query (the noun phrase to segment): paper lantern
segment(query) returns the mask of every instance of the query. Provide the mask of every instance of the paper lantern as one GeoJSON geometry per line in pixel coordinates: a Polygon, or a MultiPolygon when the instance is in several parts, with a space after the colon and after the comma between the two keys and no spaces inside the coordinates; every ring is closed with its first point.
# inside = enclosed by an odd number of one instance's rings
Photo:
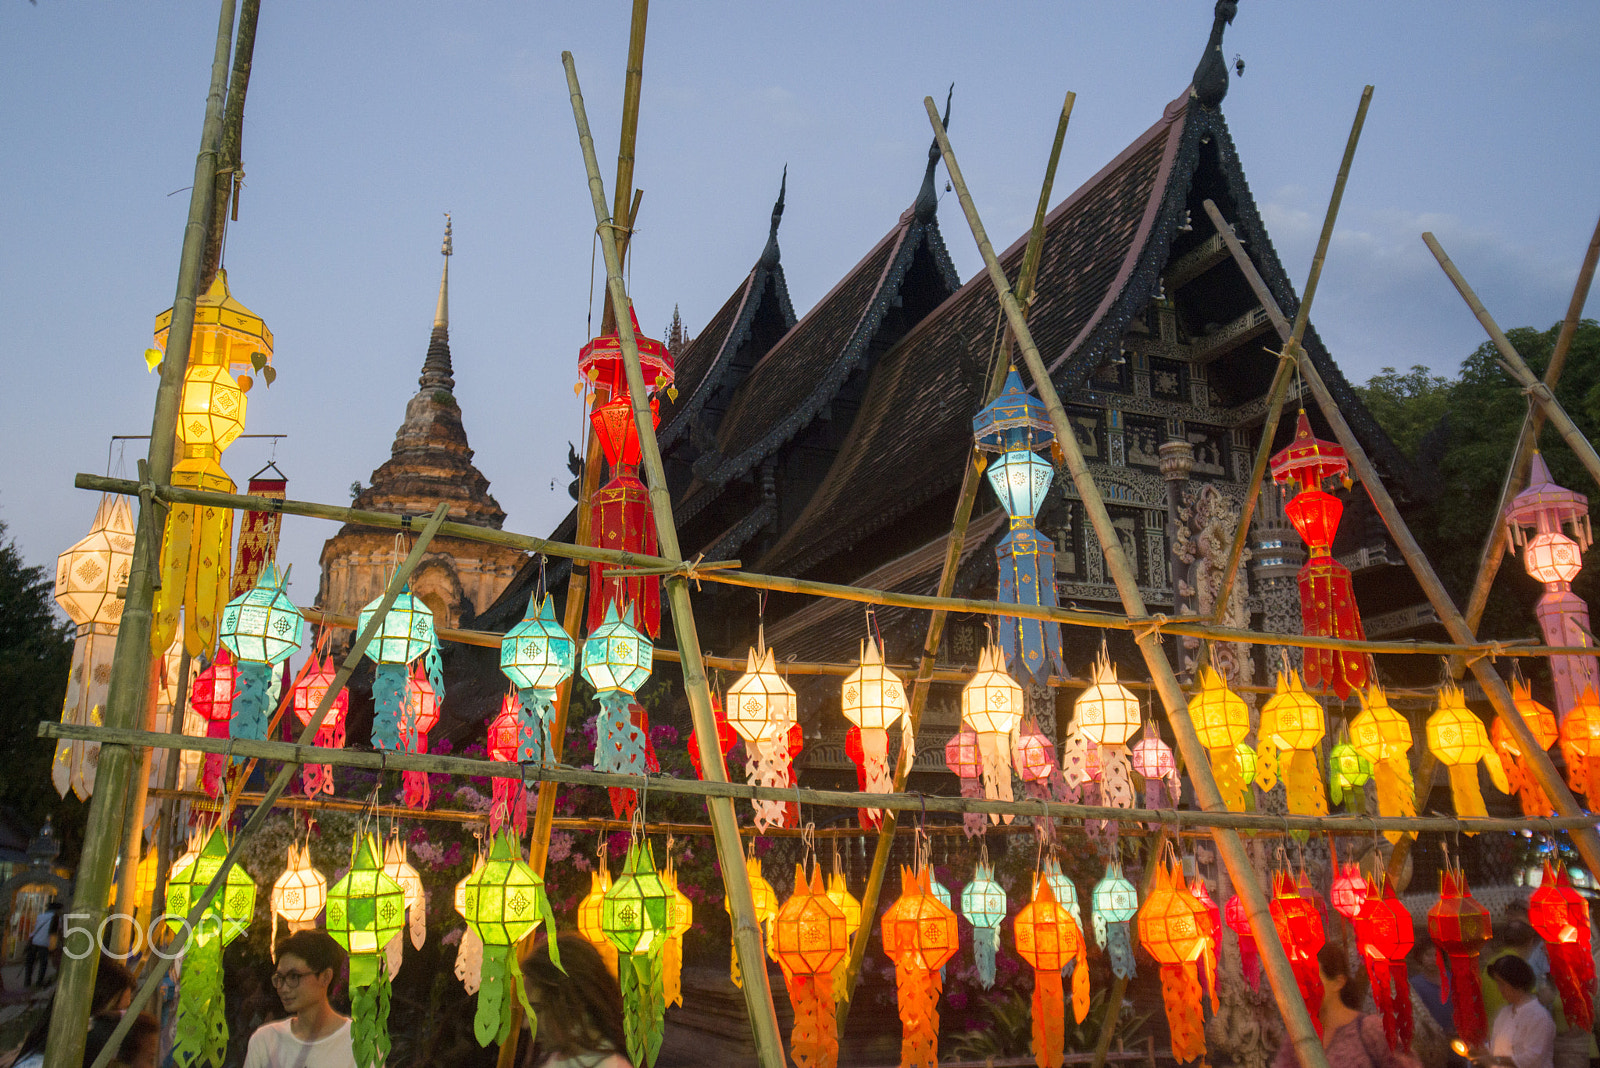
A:
{"type": "Polygon", "coordinates": [[[814,869],[809,881],[800,865],[796,865],[795,891],[779,910],[772,924],[773,953],[782,969],[795,1017],[791,1037],[791,1054],[798,1068],[834,1068],[838,1060],[833,973],[848,953],[849,937],[844,912],[827,896],[819,869],[814,869]]]}
{"type": "Polygon", "coordinates": [[[659,1050],[664,1030],[665,999],[662,984],[662,947],[670,934],[672,894],[656,870],[648,842],[637,838],[631,840],[623,871],[605,894],[601,916],[601,929],[619,953],[619,969],[625,1012],[625,1027],[629,1058],[635,1065],[653,1064],[659,1050]]]}
{"type": "Polygon", "coordinates": [[[273,917],[273,945],[276,946],[276,922],[279,916],[285,920],[291,932],[312,929],[326,902],[328,886],[325,876],[310,865],[309,846],[297,847],[292,841],[288,848],[287,869],[278,877],[272,888],[270,900],[273,917]]]}
{"type": "Polygon", "coordinates": [[[253,917],[257,889],[247,873],[237,863],[228,869],[223,888],[191,926],[188,915],[222,868],[230,844],[220,824],[206,836],[198,851],[185,854],[174,866],[167,883],[165,908],[167,925],[174,934],[188,937],[187,948],[179,947],[185,961],[179,991],[173,1056],[177,1064],[209,1063],[220,1064],[225,1054],[229,1035],[225,1008],[221,949],[244,932],[253,917]]]}
{"type": "Polygon", "coordinates": [[[902,868],[902,894],[885,913],[881,925],[884,953],[895,963],[899,1012],[902,1024],[902,1063],[903,1068],[936,1068],[939,1026],[938,1001],[942,991],[941,970],[958,949],[956,914],[933,895],[926,867],[916,871],[902,868]]]}
{"type": "MultiPolygon", "coordinates": [[[[637,689],[647,680],[652,670],[653,646],[648,638],[633,626],[633,605],[619,614],[614,604],[607,609],[602,625],[592,631],[583,644],[582,675],[595,689],[601,708],[596,718],[597,738],[595,757],[596,770],[615,774],[642,775],[646,772],[648,736],[635,722],[630,711],[637,689]]],[[[614,816],[631,819],[637,799],[633,790],[612,793],[614,816]]]]}
{"type": "Polygon", "coordinates": [[[1237,937],[1240,949],[1240,960],[1243,976],[1253,989],[1259,991],[1260,973],[1259,955],[1255,943],[1253,932],[1245,912],[1242,898],[1236,895],[1229,899],[1224,909],[1224,921],[1228,927],[1237,937]]]}
{"type": "Polygon", "coordinates": [[[1205,1046],[1201,1000],[1202,992],[1197,964],[1205,953],[1206,941],[1199,915],[1200,907],[1183,883],[1180,873],[1157,859],[1150,893],[1137,914],[1139,941],[1160,965],[1164,1005],[1171,1033],[1173,1057],[1180,1063],[1204,1056],[1205,1046]]]}
{"type": "Polygon", "coordinates": [[[1587,901],[1577,893],[1564,866],[1554,867],[1547,860],[1543,867],[1541,883],[1531,896],[1529,903],[1529,921],[1546,944],[1551,978],[1561,998],[1562,1010],[1570,1027],[1586,1030],[1592,1029],[1594,1018],[1592,995],[1595,983],[1595,969],[1591,949],[1591,931],[1587,901]]]}
{"type": "MultiPolygon", "coordinates": [[[[1541,454],[1534,452],[1527,488],[1515,497],[1504,513],[1512,547],[1522,546],[1527,574],[1546,587],[1535,608],[1545,643],[1551,646],[1593,646],[1588,604],[1570,588],[1582,567],[1582,554],[1593,542],[1587,496],[1554,484],[1541,454]]],[[[1568,717],[1585,690],[1600,686],[1600,658],[1593,654],[1549,656],[1557,709],[1568,717]]]]}
{"type": "MultiPolygon", "coordinates": [[[[774,651],[763,644],[749,650],[746,671],[728,687],[726,706],[728,723],[745,742],[747,781],[753,785],[775,788],[789,787],[793,782],[788,742],[790,727],[796,723],[797,693],[776,670],[774,651]]],[[[759,832],[784,821],[785,802],[760,799],[753,801],[756,828],[759,832]]]]}
{"type": "MultiPolygon", "coordinates": [[[[1119,808],[1132,808],[1134,803],[1132,769],[1126,744],[1142,725],[1138,699],[1118,682],[1104,644],[1092,670],[1091,685],[1075,700],[1074,721],[1087,742],[1094,747],[1093,760],[1098,769],[1099,799],[1101,804],[1119,808]]],[[[1116,824],[1106,820],[1105,829],[1115,836],[1116,824]]]]}
{"type": "MultiPolygon", "coordinates": [[[[838,905],[845,917],[848,936],[852,943],[858,932],[862,921],[862,907],[860,901],[852,895],[848,889],[837,852],[834,856],[834,867],[829,879],[826,893],[831,901],[838,905]]],[[[843,960],[835,967],[834,974],[835,1001],[848,994],[846,978],[848,960],[843,960]]]]}
{"type": "MultiPolygon", "coordinates": [[[[961,696],[962,721],[971,732],[978,766],[973,778],[981,776],[984,797],[1006,801],[1014,800],[1012,789],[1011,741],[1020,727],[1024,709],[1024,695],[1021,687],[1005,670],[1004,654],[998,646],[991,643],[981,650],[977,671],[963,688],[961,696]]],[[[1012,822],[1013,816],[989,814],[990,823],[1012,822]]]]}
{"type": "Polygon", "coordinates": [[[1347,740],[1334,746],[1329,752],[1329,783],[1331,798],[1334,804],[1346,803],[1350,812],[1360,814],[1365,813],[1365,793],[1363,787],[1372,777],[1372,763],[1347,740]]]}
{"type": "MultiPolygon", "coordinates": [[[[518,773],[514,776],[493,776],[491,785],[490,834],[498,834],[503,827],[512,826],[519,840],[525,833],[527,818],[527,790],[524,786],[520,768],[507,768],[518,773]]],[[[522,719],[523,707],[518,695],[514,691],[503,698],[500,711],[487,728],[486,747],[489,759],[510,764],[515,762],[522,743],[523,727],[522,719]]]]}
{"type": "Polygon", "coordinates": [[[669,933],[663,949],[663,986],[665,1003],[682,1007],[681,971],[683,939],[693,923],[693,903],[679,886],[677,872],[669,853],[666,865],[661,874],[664,882],[672,896],[669,906],[669,933]]]}
{"type": "Polygon", "coordinates": [[[994,878],[993,866],[980,859],[972,880],[963,889],[961,896],[961,911],[974,928],[974,956],[980,983],[984,989],[991,989],[994,984],[997,952],[1001,922],[1006,918],[1007,901],[1004,889],[994,878]]]}
{"type": "Polygon", "coordinates": [[[1130,749],[1130,761],[1133,771],[1145,781],[1145,808],[1175,808],[1181,793],[1181,782],[1178,774],[1175,754],[1155,729],[1146,723],[1143,738],[1130,749]]]}
{"type": "Polygon", "coordinates": [[[371,835],[361,835],[353,842],[351,868],[327,893],[326,932],[348,951],[353,1050],[357,1068],[381,1068],[391,1046],[387,1032],[390,975],[383,963],[385,947],[401,932],[405,919],[405,891],[380,867],[381,847],[371,835]]]}
{"type": "Polygon", "coordinates": [[[409,861],[407,847],[395,833],[385,842],[383,871],[403,890],[408,919],[409,935],[414,948],[421,949],[426,935],[426,892],[419,874],[409,861]]]}
{"type": "Polygon", "coordinates": [[[1593,797],[1600,797],[1600,761],[1594,758],[1600,758],[1600,696],[1592,689],[1587,689],[1579,695],[1576,703],[1561,723],[1559,740],[1562,753],[1568,768],[1567,778],[1570,786],[1577,792],[1590,798],[1590,807],[1594,807],[1593,797]]]}
{"type": "MultiPolygon", "coordinates": [[[[246,373],[271,364],[274,342],[273,336],[261,317],[233,297],[229,288],[225,269],[219,269],[205,294],[197,297],[189,359],[190,365],[211,365],[225,367],[238,373],[246,373]]],[[[155,319],[154,342],[158,349],[165,351],[174,310],[170,307],[155,319]]]]}
{"type": "MultiPolygon", "coordinates": [[[[1303,632],[1308,635],[1364,640],[1364,633],[1355,600],[1350,572],[1332,557],[1332,547],[1343,504],[1320,488],[1326,478],[1347,477],[1348,465],[1341,446],[1315,438],[1303,409],[1298,418],[1293,442],[1269,460],[1275,482],[1295,485],[1299,491],[1285,504],[1285,513],[1307,545],[1310,557],[1297,575],[1301,598],[1303,632]]],[[[1329,649],[1306,649],[1303,654],[1307,684],[1316,691],[1332,690],[1344,699],[1368,683],[1368,658],[1365,654],[1329,649]]]]}
{"type": "MultiPolygon", "coordinates": [[[[292,691],[292,710],[302,726],[308,725],[323,699],[336,680],[336,671],[332,656],[328,656],[319,661],[315,660],[304,668],[292,691]]],[[[345,723],[348,710],[349,694],[347,689],[341,688],[334,698],[313,742],[318,748],[343,748],[345,741],[345,723]]],[[[332,766],[324,764],[307,764],[302,766],[302,787],[308,797],[334,793],[332,766]]]]}
{"type": "Polygon", "coordinates": [[[1013,761],[1020,777],[1027,783],[1043,783],[1048,781],[1056,769],[1053,749],[1048,738],[1036,729],[1025,729],[1020,733],[1013,750],[1013,761]]]}
{"type": "Polygon", "coordinates": [[[1487,1021],[1482,998],[1478,962],[1480,948],[1493,936],[1490,913],[1473,898],[1461,869],[1447,867],[1441,876],[1441,899],[1428,911],[1428,929],[1439,959],[1442,999],[1452,1004],[1452,1018],[1458,1037],[1470,1046],[1482,1045],[1488,1038],[1487,1021]]]}
{"type": "Polygon", "coordinates": [[[1410,1048],[1413,1029],[1411,991],[1406,972],[1406,959],[1414,944],[1413,924],[1410,915],[1396,896],[1386,876],[1380,872],[1378,884],[1371,885],[1353,921],[1358,945],[1367,968],[1375,1004],[1384,1020],[1387,1042],[1397,1052],[1410,1048]]]}
{"type": "Polygon", "coordinates": [[[1285,871],[1273,875],[1273,895],[1269,903],[1269,910],[1280,941],[1287,955],[1309,1013],[1320,1029],[1320,1009],[1323,987],[1315,956],[1325,942],[1325,933],[1319,910],[1311,900],[1302,896],[1293,878],[1285,871]]]}
{"type": "Polygon", "coordinates": [[[1428,719],[1426,727],[1430,751],[1448,769],[1456,812],[1459,817],[1487,817],[1487,812],[1477,780],[1477,763],[1484,762],[1495,785],[1505,794],[1511,790],[1498,754],[1491,745],[1483,722],[1466,707],[1464,696],[1459,688],[1446,684],[1439,689],[1437,709],[1428,719]]]}
{"type": "MultiPolygon", "coordinates": [[[[486,862],[466,878],[462,913],[483,944],[483,959],[474,1028],[480,1046],[508,1040],[513,1018],[511,994],[526,1008],[531,1008],[522,987],[521,967],[512,956],[513,947],[536,930],[542,921],[553,935],[555,926],[541,877],[521,858],[515,839],[499,833],[493,836],[486,862]]],[[[550,960],[560,967],[555,937],[548,939],[550,960]]],[[[535,1017],[528,1022],[537,1027],[535,1017]]]]}
{"type": "Polygon", "coordinates": [[[288,595],[273,563],[268,562],[262,569],[255,586],[228,603],[222,612],[219,641],[233,654],[237,668],[238,685],[230,725],[230,737],[257,740],[265,740],[271,701],[269,690],[273,668],[299,650],[305,622],[288,595]]]}
{"type": "Polygon", "coordinates": [[[1249,779],[1244,776],[1236,747],[1240,745],[1250,730],[1250,715],[1248,705],[1228,688],[1221,676],[1207,664],[1200,671],[1200,691],[1189,700],[1189,715],[1201,744],[1208,750],[1213,775],[1224,802],[1230,811],[1245,811],[1249,779]]]}
{"type": "Polygon", "coordinates": [[[1219,958],[1222,933],[1222,922],[1220,909],[1210,894],[1204,878],[1197,875],[1187,883],[1191,895],[1199,907],[1197,917],[1207,944],[1203,954],[1204,974],[1212,985],[1211,996],[1213,1013],[1217,1006],[1214,988],[1214,978],[1219,958]]]}
{"type": "MultiPolygon", "coordinates": [[[[1349,724],[1350,740],[1356,751],[1372,763],[1379,813],[1383,817],[1408,817],[1416,815],[1415,792],[1408,755],[1412,744],[1412,735],[1409,723],[1389,706],[1383,690],[1375,684],[1360,694],[1362,710],[1349,724]]],[[[1385,835],[1393,844],[1403,836],[1415,837],[1415,832],[1385,831],[1385,835]]]]}
{"type": "MultiPolygon", "coordinates": [[[[844,679],[841,694],[842,711],[846,719],[859,728],[863,757],[862,767],[866,776],[865,793],[889,793],[894,781],[888,763],[888,729],[898,721],[902,722],[901,760],[909,764],[914,752],[914,743],[907,714],[909,707],[902,680],[886,667],[877,641],[870,637],[862,642],[858,667],[844,679]]],[[[869,808],[867,812],[870,825],[875,828],[881,823],[881,810],[869,808]]]]}
{"type": "Polygon", "coordinates": [[[618,974],[619,952],[606,936],[601,924],[605,895],[612,883],[603,858],[591,874],[591,889],[579,903],[576,920],[576,925],[581,936],[599,951],[615,978],[618,974]]]}
{"type": "Polygon", "coordinates": [[[1020,910],[1014,922],[1014,936],[1017,954],[1034,968],[1035,979],[1032,1000],[1032,1046],[1037,1066],[1055,1066],[1061,1063],[1064,1051],[1064,1027],[1065,1011],[1062,973],[1070,968],[1072,974],[1074,1018],[1081,1025],[1087,1014],[1090,1002],[1086,946],[1080,927],[1069,912],[1055,901],[1048,879],[1035,875],[1033,899],[1020,910]]]}
{"type": "MultiPolygon", "coordinates": [[[[1517,797],[1524,815],[1531,817],[1545,817],[1553,814],[1554,809],[1530,770],[1520,744],[1514,737],[1502,718],[1496,717],[1490,728],[1491,742],[1499,756],[1509,785],[1517,797]]],[[[1534,699],[1526,681],[1517,676],[1512,683],[1513,704],[1541,750],[1547,750],[1561,737],[1554,712],[1534,699]]],[[[1587,780],[1587,767],[1573,768],[1569,767],[1569,774],[1575,773],[1587,780]]]]}
{"type": "Polygon", "coordinates": [[[1331,884],[1329,898],[1333,909],[1348,920],[1353,922],[1371,893],[1368,883],[1356,863],[1343,863],[1338,866],[1337,873],[1331,884]]]}
{"type": "Polygon", "coordinates": [[[1261,743],[1258,753],[1254,784],[1263,791],[1272,789],[1281,779],[1284,785],[1289,812],[1296,815],[1325,816],[1328,811],[1316,748],[1326,733],[1322,708],[1305,691],[1296,672],[1290,670],[1278,674],[1276,692],[1263,706],[1258,732],[1261,743]]]}
{"type": "Polygon", "coordinates": [[[1123,875],[1120,861],[1108,862],[1105,874],[1092,891],[1091,900],[1096,941],[1109,955],[1113,972],[1119,979],[1132,980],[1137,973],[1129,923],[1136,917],[1139,907],[1136,887],[1123,875]]]}
{"type": "MultiPolygon", "coordinates": [[[[426,717],[427,709],[410,707],[421,700],[421,688],[407,665],[420,659],[426,669],[426,679],[434,705],[444,697],[444,683],[433,614],[426,604],[412,595],[408,587],[403,589],[382,619],[365,655],[376,663],[373,683],[374,715],[371,738],[374,747],[383,750],[422,752],[427,728],[418,723],[417,729],[408,731],[406,719],[417,721],[426,717]]],[[[416,778],[417,773],[405,774],[406,802],[414,807],[426,807],[426,777],[416,778]]],[[[358,632],[365,632],[381,601],[381,597],[368,604],[359,614],[358,632]]]]}
{"type": "MultiPolygon", "coordinates": [[[[726,758],[740,738],[727,719],[723,704],[718,695],[714,693],[710,696],[715,727],[716,745],[723,759],[723,775],[726,776],[726,758]]],[[[704,780],[705,776],[699,749],[698,736],[691,721],[688,751],[690,761],[698,779],[704,780]]]]}
{"type": "MultiPolygon", "coordinates": [[[[779,905],[775,890],[764,877],[760,861],[752,855],[746,857],[746,875],[751,888],[755,919],[762,926],[764,944],[768,941],[770,921],[775,918],[779,905]]],[[[742,987],[742,977],[736,943],[731,953],[730,977],[735,987],[742,987]]],[[[731,903],[725,894],[724,899],[724,909],[732,919],[731,903]]]]}
{"type": "Polygon", "coordinates": [[[576,662],[576,643],[555,620],[552,599],[547,593],[542,601],[531,595],[525,618],[507,632],[501,643],[500,667],[518,692],[521,732],[516,759],[520,762],[540,762],[555,758],[549,721],[558,687],[573,675],[576,662]]]}

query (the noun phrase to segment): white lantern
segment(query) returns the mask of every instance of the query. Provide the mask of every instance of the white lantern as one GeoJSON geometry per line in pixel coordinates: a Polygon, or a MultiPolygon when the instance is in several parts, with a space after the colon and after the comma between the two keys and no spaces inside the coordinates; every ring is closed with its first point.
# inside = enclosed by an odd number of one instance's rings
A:
{"type": "MultiPolygon", "coordinates": [[[[844,716],[859,728],[866,792],[889,793],[893,786],[887,759],[887,729],[897,721],[903,721],[901,761],[908,766],[915,753],[908,715],[909,707],[903,681],[884,665],[881,649],[875,640],[870,637],[862,643],[859,666],[844,681],[842,692],[842,709],[844,716]]],[[[874,823],[881,818],[881,810],[868,808],[868,820],[874,823]]]]}
{"type": "MultiPolygon", "coordinates": [[[[728,722],[745,742],[747,758],[747,781],[754,785],[781,788],[792,785],[792,760],[789,743],[792,727],[796,720],[797,693],[776,670],[774,652],[763,645],[760,650],[749,649],[746,671],[728,688],[726,704],[728,722]]],[[[786,802],[754,799],[756,829],[764,831],[770,825],[783,823],[786,811],[786,802]]]]}
{"type": "Polygon", "coordinates": [[[313,929],[317,918],[325,906],[328,886],[326,878],[310,864],[309,847],[301,848],[291,843],[288,849],[288,863],[286,869],[275,882],[270,895],[271,906],[276,918],[280,916],[285,920],[291,932],[313,929]]]}
{"type": "Polygon", "coordinates": [[[400,886],[404,893],[409,922],[409,934],[414,947],[420,949],[425,941],[426,927],[426,900],[424,887],[419,874],[409,862],[407,846],[395,834],[385,843],[383,872],[400,886]]]}
{"type": "MultiPolygon", "coordinates": [[[[976,733],[985,798],[1009,801],[1014,800],[1010,756],[1014,739],[1020,727],[1024,709],[1023,688],[1005,671],[1004,654],[996,645],[991,644],[982,649],[977,671],[962,691],[961,704],[963,721],[976,733]]],[[[1001,822],[1001,815],[990,813],[990,822],[1001,822]]],[[[1013,817],[1006,815],[1003,822],[1011,822],[1013,817]]]]}

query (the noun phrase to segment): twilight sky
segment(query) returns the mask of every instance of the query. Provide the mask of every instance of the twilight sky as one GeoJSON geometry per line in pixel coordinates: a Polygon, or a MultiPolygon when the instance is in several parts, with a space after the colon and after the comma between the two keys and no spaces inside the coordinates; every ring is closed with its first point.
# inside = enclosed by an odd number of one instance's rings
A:
{"type": "MultiPolygon", "coordinates": [[[[243,138],[246,187],[226,253],[234,295],[265,318],[276,335],[277,384],[251,392],[248,432],[286,433],[275,454],[293,497],[339,503],[385,459],[425,353],[436,294],[443,211],[455,215],[450,336],[466,429],[511,529],[545,534],[567,509],[565,447],[581,428],[572,388],[589,310],[592,213],[558,54],[574,51],[608,187],[614,171],[629,3],[286,3],[264,0],[243,138]]],[[[761,251],[781,168],[790,167],[782,262],[801,316],[885,233],[916,194],[930,137],[921,99],[956,82],[951,136],[995,245],[1008,246],[1028,225],[1063,94],[1079,94],[1052,201],[1059,201],[1145,129],[1186,86],[1212,22],[1210,0],[771,4],[659,0],[651,9],[635,184],[645,190],[629,283],[644,329],[659,336],[677,304],[692,334],[715,312],[761,251]]],[[[1362,84],[1377,88],[1312,319],[1350,379],[1417,362],[1449,374],[1484,336],[1417,236],[1432,228],[1503,326],[1548,326],[1562,316],[1597,210],[1600,5],[1421,0],[1399,5],[1243,3],[1223,48],[1248,64],[1223,105],[1252,187],[1289,274],[1301,285],[1362,84]]],[[[45,564],[87,531],[96,500],[70,486],[75,471],[104,472],[110,434],[148,434],[155,383],[141,359],[155,315],[170,305],[199,135],[216,23],[214,3],[74,4],[0,3],[0,203],[7,205],[0,301],[0,515],[29,563],[45,564]]],[[[333,524],[289,517],[282,548],[302,604],[315,597],[318,553],[333,524]]],[[[965,280],[982,266],[953,195],[940,205],[944,237],[965,280]]],[[[239,441],[224,462],[240,485],[269,458],[268,442],[239,441]]],[[[143,443],[131,443],[121,467],[131,476],[143,443]]]]}

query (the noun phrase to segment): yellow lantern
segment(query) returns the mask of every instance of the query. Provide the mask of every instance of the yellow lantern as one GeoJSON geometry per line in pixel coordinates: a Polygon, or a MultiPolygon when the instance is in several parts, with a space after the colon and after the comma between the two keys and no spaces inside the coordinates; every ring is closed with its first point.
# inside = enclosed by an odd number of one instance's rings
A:
{"type": "MultiPolygon", "coordinates": [[[[1364,692],[1359,691],[1362,709],[1351,722],[1349,728],[1350,742],[1357,752],[1371,762],[1380,816],[1416,816],[1415,791],[1408,755],[1413,741],[1410,725],[1406,719],[1388,705],[1385,692],[1374,683],[1364,692]]],[[[1385,831],[1385,837],[1395,843],[1403,836],[1415,837],[1416,832],[1385,831]]]]}
{"type": "Polygon", "coordinates": [[[1244,775],[1236,748],[1250,731],[1249,708],[1242,699],[1232,692],[1218,673],[1208,665],[1201,669],[1201,690],[1189,701],[1189,714],[1200,742],[1208,751],[1215,780],[1224,802],[1230,811],[1245,811],[1248,781],[1244,775]]]}
{"type": "MultiPolygon", "coordinates": [[[[902,721],[902,742],[901,761],[909,764],[914,754],[914,740],[911,735],[906,692],[902,680],[885,666],[880,648],[875,639],[870,637],[862,643],[858,668],[845,678],[842,690],[842,710],[845,717],[859,729],[862,749],[861,767],[865,774],[865,792],[886,793],[891,792],[892,780],[887,758],[888,730],[896,721],[902,721]]],[[[875,824],[881,817],[881,809],[867,809],[868,819],[875,824]]]]}
{"type": "MultiPolygon", "coordinates": [[[[263,369],[270,365],[273,352],[273,335],[261,318],[231,295],[225,270],[219,270],[206,293],[196,300],[195,323],[189,362],[190,366],[222,366],[237,374],[246,374],[260,369],[270,385],[273,376],[263,369]]],[[[164,351],[170,329],[173,310],[169,308],[156,318],[154,340],[157,348],[164,351]]]]}
{"type": "Polygon", "coordinates": [[[1487,766],[1492,780],[1501,792],[1509,793],[1510,789],[1499,755],[1493,747],[1482,721],[1466,707],[1464,694],[1457,686],[1446,684],[1439,691],[1436,710],[1427,721],[1426,730],[1430,751],[1448,768],[1457,817],[1487,817],[1487,812],[1477,780],[1477,763],[1482,760],[1487,766]]]}
{"type": "Polygon", "coordinates": [[[272,942],[276,945],[276,926],[279,916],[285,920],[291,933],[315,928],[317,917],[325,906],[328,886],[326,878],[310,864],[309,847],[301,848],[292,843],[288,846],[288,860],[286,869],[274,883],[270,897],[274,928],[272,942]]]}
{"type": "Polygon", "coordinates": [[[617,950],[606,936],[601,926],[601,920],[605,895],[611,884],[609,872],[602,858],[591,875],[591,891],[578,903],[577,924],[580,935],[599,951],[613,977],[617,977],[619,956],[617,950]]]}
{"type": "MultiPolygon", "coordinates": [[[[775,890],[764,877],[760,861],[753,856],[746,856],[747,877],[751,887],[756,921],[763,927],[763,946],[769,940],[764,936],[770,932],[770,923],[777,915],[779,904],[775,890]]],[[[735,946],[731,955],[730,977],[734,985],[742,988],[742,975],[735,946]]],[[[731,918],[731,903],[724,896],[724,908],[731,918]]]]}
{"type": "Polygon", "coordinates": [[[245,393],[226,368],[218,366],[191,366],[185,377],[181,394],[177,435],[185,448],[185,457],[216,457],[237,439],[243,430],[247,405],[245,393]]]}
{"type": "MultiPolygon", "coordinates": [[[[1024,694],[1022,688],[1006,671],[1003,651],[992,642],[981,651],[977,671],[961,692],[962,720],[976,735],[985,798],[1013,801],[1011,753],[1024,713],[1024,694]]],[[[998,814],[990,813],[990,823],[999,823],[1003,818],[998,814]]],[[[1014,817],[1006,815],[1003,822],[1010,823],[1014,817]]]]}
{"type": "MultiPolygon", "coordinates": [[[[789,743],[791,728],[796,721],[797,693],[776,670],[774,652],[762,644],[749,650],[746,671],[728,688],[726,706],[727,721],[745,742],[747,780],[753,785],[782,788],[792,785],[792,759],[789,743]]],[[[753,800],[756,828],[763,831],[770,825],[783,823],[786,810],[785,801],[753,800]]]]}
{"type": "MultiPolygon", "coordinates": [[[[852,942],[861,925],[862,917],[862,907],[860,901],[849,892],[837,853],[834,858],[834,869],[829,878],[825,895],[844,912],[847,934],[852,942]]],[[[834,971],[834,982],[836,997],[842,997],[846,991],[847,961],[841,961],[834,971]]]]}
{"type": "Polygon", "coordinates": [[[1304,689],[1298,673],[1292,669],[1278,674],[1276,693],[1263,707],[1258,734],[1261,741],[1254,781],[1262,790],[1270,790],[1281,777],[1285,785],[1288,810],[1293,814],[1323,816],[1328,812],[1321,774],[1321,762],[1315,749],[1326,734],[1323,709],[1304,689]]]}
{"type": "Polygon", "coordinates": [[[679,886],[676,870],[669,852],[667,862],[662,874],[662,880],[672,895],[668,903],[669,930],[666,943],[663,948],[663,986],[665,1002],[682,1006],[681,974],[683,938],[692,926],[693,904],[679,886]]]}
{"type": "Polygon", "coordinates": [[[385,844],[383,871],[400,886],[404,893],[409,925],[409,934],[414,948],[421,949],[426,937],[426,894],[420,875],[409,862],[408,849],[395,833],[385,844]]]}

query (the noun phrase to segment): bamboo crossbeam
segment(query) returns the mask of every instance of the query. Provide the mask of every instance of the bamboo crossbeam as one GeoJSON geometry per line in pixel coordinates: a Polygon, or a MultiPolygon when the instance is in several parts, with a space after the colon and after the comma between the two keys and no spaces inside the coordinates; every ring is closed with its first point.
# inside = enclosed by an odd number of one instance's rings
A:
{"type": "MultiPolygon", "coordinates": [[[[185,736],[176,738],[168,733],[43,721],[37,727],[38,738],[97,741],[105,745],[138,745],[281,762],[290,770],[303,764],[322,764],[368,771],[414,771],[465,777],[506,777],[505,772],[516,769],[528,785],[548,781],[574,786],[626,789],[711,799],[797,801],[803,805],[850,810],[870,805],[902,811],[957,814],[971,812],[1019,816],[1044,816],[1065,820],[1105,820],[1158,827],[1251,829],[1281,833],[1303,831],[1371,837],[1376,832],[1396,830],[1449,834],[1531,830],[1545,832],[1593,827],[1600,816],[1584,814],[1546,818],[1462,818],[1439,816],[1397,817],[1343,815],[1322,817],[1194,809],[1130,809],[1039,800],[1006,801],[907,792],[886,794],[793,787],[773,788],[740,783],[651,775],[635,776],[600,772],[563,765],[516,764],[448,755],[319,747],[308,743],[185,736]]],[[[846,837],[863,833],[851,828],[846,837]]]]}
{"type": "MultiPolygon", "coordinates": [[[[1148,616],[1142,596],[1104,502],[1086,462],[1052,380],[988,238],[931,97],[923,101],[953,184],[993,285],[1016,336],[1038,395],[1048,413],[1065,463],[1097,537],[1126,614],[1131,618],[1148,616]]],[[[1262,963],[1294,1048],[1303,1068],[1327,1068],[1328,1062],[1267,906],[1267,899],[1240,838],[1230,830],[1219,827],[1213,829],[1217,851],[1237,890],[1260,951],[1262,963]]],[[[1163,649],[1159,628],[1144,625],[1135,630],[1135,638],[1173,730],[1196,797],[1204,809],[1214,812],[1225,807],[1188,711],[1186,699],[1163,649]]]]}

